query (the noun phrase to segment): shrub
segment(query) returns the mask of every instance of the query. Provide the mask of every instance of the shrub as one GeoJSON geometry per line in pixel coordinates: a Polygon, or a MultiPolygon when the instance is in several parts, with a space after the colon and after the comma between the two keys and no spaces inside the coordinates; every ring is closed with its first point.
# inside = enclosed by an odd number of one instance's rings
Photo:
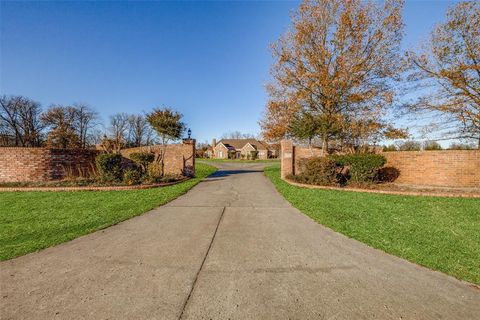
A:
{"type": "Polygon", "coordinates": [[[163,176],[162,167],[161,163],[153,162],[148,165],[146,175],[146,180],[150,183],[155,183],[160,180],[161,180],[162,176],[163,176]]]}
{"type": "Polygon", "coordinates": [[[333,185],[337,183],[337,168],[335,160],[329,157],[312,157],[314,158],[305,159],[299,162],[299,167],[300,175],[294,176],[294,180],[303,183],[313,184],[320,185],[333,185]]]}
{"type": "Polygon", "coordinates": [[[122,161],[122,157],[120,154],[104,153],[106,154],[101,154],[96,157],[96,164],[98,172],[102,181],[109,182],[121,181],[123,176],[122,161]]]}
{"type": "Polygon", "coordinates": [[[81,166],[71,165],[61,165],[61,167],[63,171],[64,176],[63,176],[62,180],[69,181],[75,181],[89,179],[94,179],[96,176],[96,172],[95,165],[93,164],[88,164],[90,165],[86,168],[81,166]]]}
{"type": "Polygon", "coordinates": [[[146,175],[143,180],[149,183],[161,183],[175,181],[185,177],[179,174],[162,174],[161,163],[157,163],[156,162],[149,164],[146,175]]]}
{"type": "Polygon", "coordinates": [[[399,150],[402,151],[420,151],[421,149],[421,144],[418,142],[413,140],[409,140],[404,142],[399,145],[399,150]]]}
{"type": "Polygon", "coordinates": [[[123,182],[128,185],[136,185],[141,183],[142,181],[143,175],[141,171],[137,168],[132,168],[134,169],[129,169],[124,172],[123,178],[123,182]]]}
{"type": "Polygon", "coordinates": [[[160,183],[176,181],[182,178],[182,175],[164,174],[162,176],[161,163],[157,163],[153,162],[155,163],[151,163],[148,167],[146,176],[144,177],[144,181],[150,183],[160,183]]]}
{"type": "Polygon", "coordinates": [[[195,158],[208,158],[206,150],[198,149],[196,149],[195,152],[195,158]]]}
{"type": "Polygon", "coordinates": [[[376,179],[380,182],[392,182],[396,180],[399,176],[400,175],[400,171],[396,168],[392,167],[383,167],[378,170],[376,179]]]}
{"type": "Polygon", "coordinates": [[[147,170],[148,165],[154,161],[155,157],[156,156],[152,153],[146,152],[140,152],[136,153],[129,154],[129,158],[133,161],[141,168],[142,172],[146,172],[147,170]]]}
{"type": "Polygon", "coordinates": [[[348,175],[346,178],[350,181],[354,183],[374,182],[378,170],[386,163],[386,159],[381,155],[377,154],[363,153],[359,153],[355,154],[337,155],[331,157],[335,160],[337,165],[348,169],[348,175]]]}
{"type": "Polygon", "coordinates": [[[397,151],[397,147],[395,145],[391,144],[389,145],[387,145],[383,146],[383,150],[384,152],[397,151]]]}
{"type": "Polygon", "coordinates": [[[475,146],[468,144],[461,143],[457,143],[453,142],[455,143],[450,144],[448,148],[450,150],[471,150],[476,149],[475,146]]]}
{"type": "Polygon", "coordinates": [[[424,150],[442,150],[442,148],[440,144],[435,141],[425,141],[424,144],[424,150]]]}

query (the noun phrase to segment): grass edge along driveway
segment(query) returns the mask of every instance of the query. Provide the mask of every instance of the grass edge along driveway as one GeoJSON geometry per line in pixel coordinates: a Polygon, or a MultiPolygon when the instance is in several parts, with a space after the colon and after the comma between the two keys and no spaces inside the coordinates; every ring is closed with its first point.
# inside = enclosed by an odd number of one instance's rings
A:
{"type": "Polygon", "coordinates": [[[80,191],[70,192],[66,191],[50,192],[0,192],[0,260],[6,260],[55,245],[107,227],[141,214],[171,201],[183,194],[209,175],[216,171],[214,167],[201,163],[196,163],[196,177],[175,185],[159,188],[117,191],[80,191]]]}
{"type": "Polygon", "coordinates": [[[295,207],[319,223],[349,237],[360,241],[368,245],[434,270],[440,271],[460,279],[480,285],[480,199],[431,197],[392,195],[331,190],[310,189],[293,186],[280,179],[280,166],[273,166],[265,168],[265,173],[282,195],[295,207]]]}

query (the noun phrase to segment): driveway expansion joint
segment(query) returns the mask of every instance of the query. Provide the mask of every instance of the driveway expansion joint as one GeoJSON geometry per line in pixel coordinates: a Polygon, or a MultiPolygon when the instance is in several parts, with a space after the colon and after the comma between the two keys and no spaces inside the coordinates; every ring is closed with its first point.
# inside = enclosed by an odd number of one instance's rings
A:
{"type": "Polygon", "coordinates": [[[214,241],[221,222],[223,218],[225,211],[226,207],[223,207],[223,209],[218,220],[215,230],[208,247],[199,269],[198,270],[196,274],[189,293],[184,303],[180,314],[178,318],[180,320],[182,319],[186,308],[195,288],[197,281],[205,263],[212,246],[214,241]]]}

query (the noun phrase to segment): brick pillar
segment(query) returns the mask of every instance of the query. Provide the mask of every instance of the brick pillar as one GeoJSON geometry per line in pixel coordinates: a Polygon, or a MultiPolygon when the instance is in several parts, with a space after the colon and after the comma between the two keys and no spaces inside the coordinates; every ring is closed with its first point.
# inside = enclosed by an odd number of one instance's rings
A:
{"type": "Polygon", "coordinates": [[[294,150],[293,141],[289,140],[282,140],[281,143],[281,177],[282,179],[286,177],[286,176],[290,174],[294,174],[294,150]]]}
{"type": "Polygon", "coordinates": [[[194,139],[183,139],[183,144],[187,146],[187,150],[186,151],[183,155],[183,173],[188,176],[194,176],[195,174],[195,166],[196,144],[196,140],[194,139]]]}

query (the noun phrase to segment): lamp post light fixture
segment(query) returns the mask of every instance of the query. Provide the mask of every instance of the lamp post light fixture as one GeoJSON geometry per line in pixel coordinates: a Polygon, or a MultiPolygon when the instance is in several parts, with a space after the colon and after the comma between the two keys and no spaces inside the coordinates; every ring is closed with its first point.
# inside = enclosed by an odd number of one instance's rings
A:
{"type": "Polygon", "coordinates": [[[189,128],[187,132],[188,136],[189,141],[191,138],[191,134],[192,132],[190,128],[189,128]]]}

